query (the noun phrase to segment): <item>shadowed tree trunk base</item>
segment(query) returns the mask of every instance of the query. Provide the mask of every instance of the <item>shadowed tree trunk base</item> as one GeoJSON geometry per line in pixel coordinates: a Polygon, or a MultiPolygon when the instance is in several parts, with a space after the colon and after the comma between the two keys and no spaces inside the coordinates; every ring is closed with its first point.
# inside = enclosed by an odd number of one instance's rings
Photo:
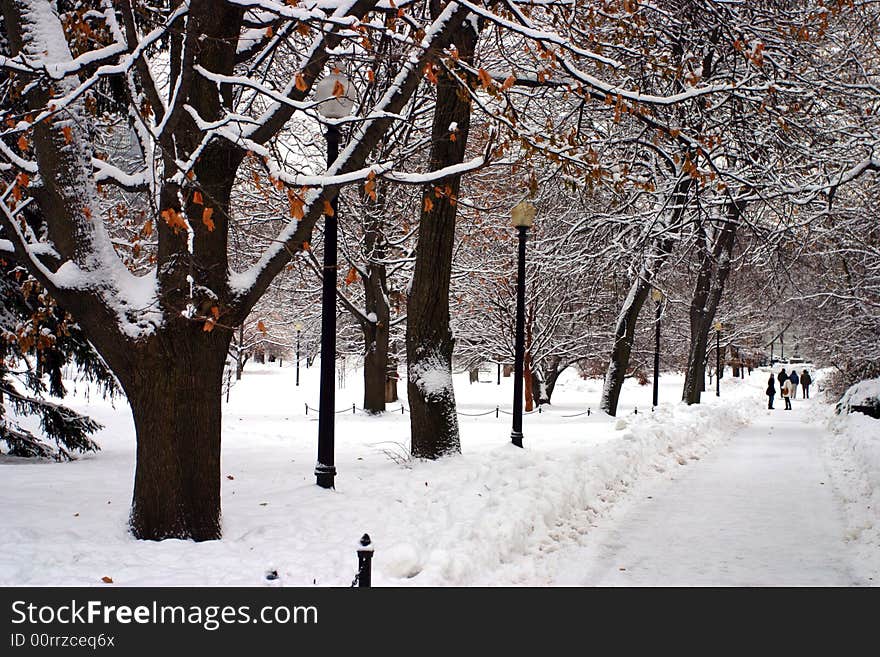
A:
{"type": "Polygon", "coordinates": [[[131,531],[136,538],[150,540],[177,539],[212,540],[221,538],[220,467],[222,379],[226,350],[209,337],[196,327],[176,339],[166,338],[161,343],[170,354],[160,357],[139,359],[138,367],[120,378],[130,401],[137,435],[137,460],[130,523],[131,531]]]}

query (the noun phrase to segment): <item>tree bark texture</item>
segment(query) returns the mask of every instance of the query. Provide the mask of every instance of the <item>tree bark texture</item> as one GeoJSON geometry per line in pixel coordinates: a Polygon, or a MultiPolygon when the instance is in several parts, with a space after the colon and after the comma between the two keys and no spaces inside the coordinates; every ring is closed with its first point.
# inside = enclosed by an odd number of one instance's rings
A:
{"type": "MultiPolygon", "coordinates": [[[[411,451],[413,456],[432,459],[461,451],[452,376],[453,338],[450,327],[449,294],[456,219],[456,204],[461,178],[460,173],[425,186],[412,284],[408,301],[406,342],[408,374],[407,388],[411,414],[411,451]]],[[[435,170],[463,162],[470,123],[470,99],[459,87],[459,82],[444,69],[438,73],[437,96],[433,120],[430,169],[435,170]],[[457,130],[449,131],[454,123],[457,130]]],[[[452,38],[461,59],[472,63],[477,34],[469,22],[452,38]]]]}
{"type": "Polygon", "coordinates": [[[220,471],[222,376],[226,352],[221,343],[228,340],[228,336],[207,334],[196,327],[187,326],[178,334],[170,333],[152,342],[139,353],[137,367],[117,373],[130,401],[137,435],[137,463],[130,521],[131,530],[137,538],[152,540],[175,538],[201,541],[220,538],[220,471]]]}

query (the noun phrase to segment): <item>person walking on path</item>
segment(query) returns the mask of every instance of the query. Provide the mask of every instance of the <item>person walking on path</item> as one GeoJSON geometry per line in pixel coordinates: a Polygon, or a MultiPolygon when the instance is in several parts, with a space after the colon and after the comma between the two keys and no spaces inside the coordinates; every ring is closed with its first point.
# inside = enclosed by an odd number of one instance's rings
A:
{"type": "Polygon", "coordinates": [[[793,370],[790,375],[790,380],[792,384],[792,398],[796,398],[796,395],[799,382],[799,377],[796,371],[797,370],[793,370]]]}
{"type": "Polygon", "coordinates": [[[778,373],[777,377],[779,384],[780,389],[780,393],[781,395],[781,390],[784,383],[784,381],[788,379],[788,374],[784,368],[783,368],[779,374],[778,373]]]}
{"type": "Polygon", "coordinates": [[[809,387],[812,382],[812,379],[808,371],[805,368],[801,374],[800,381],[803,388],[803,395],[805,399],[809,399],[809,387]]]}
{"type": "Polygon", "coordinates": [[[768,409],[774,409],[773,403],[776,392],[775,387],[775,379],[771,372],[768,382],[768,386],[765,393],[768,397],[768,409]]]}
{"type": "Polygon", "coordinates": [[[781,393],[783,398],[785,402],[785,410],[792,410],[791,401],[792,382],[787,377],[782,384],[781,389],[781,393]]]}

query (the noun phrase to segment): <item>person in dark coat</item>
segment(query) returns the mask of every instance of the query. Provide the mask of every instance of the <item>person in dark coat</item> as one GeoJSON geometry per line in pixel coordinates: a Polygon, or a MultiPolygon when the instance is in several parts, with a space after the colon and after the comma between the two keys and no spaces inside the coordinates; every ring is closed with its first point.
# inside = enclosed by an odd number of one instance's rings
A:
{"type": "Polygon", "coordinates": [[[777,375],[777,379],[779,383],[780,391],[781,393],[781,389],[784,383],[784,381],[788,379],[788,374],[784,368],[783,368],[779,374],[777,375]]]}
{"type": "Polygon", "coordinates": [[[768,409],[774,409],[773,403],[776,392],[775,387],[775,379],[771,372],[768,382],[768,386],[765,393],[768,397],[768,409]]]}
{"type": "Polygon", "coordinates": [[[796,395],[797,389],[799,382],[799,377],[795,369],[791,373],[789,378],[792,384],[792,398],[796,400],[796,395]]]}
{"type": "Polygon", "coordinates": [[[802,373],[800,380],[803,390],[804,398],[807,399],[809,398],[809,389],[812,379],[808,371],[805,369],[802,373]]]}

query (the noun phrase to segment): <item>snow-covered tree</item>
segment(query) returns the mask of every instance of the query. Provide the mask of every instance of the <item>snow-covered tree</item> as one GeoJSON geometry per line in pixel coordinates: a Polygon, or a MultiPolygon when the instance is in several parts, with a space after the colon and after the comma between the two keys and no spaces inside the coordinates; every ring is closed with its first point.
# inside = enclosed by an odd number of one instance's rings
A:
{"type": "Polygon", "coordinates": [[[7,77],[3,93],[23,99],[24,112],[2,111],[4,169],[24,198],[15,203],[4,197],[1,226],[21,263],[73,316],[114,373],[128,397],[134,415],[138,444],[131,526],[136,537],[212,539],[220,536],[220,426],[222,377],[231,337],[294,254],[307,246],[314,226],[342,185],[386,172],[390,166],[364,164],[421,82],[425,66],[435,61],[471,12],[463,5],[450,2],[432,17],[417,11],[389,18],[374,0],[327,5],[198,1],[160,8],[125,1],[112,6],[97,2],[87,10],[63,17],[48,0],[3,0],[3,11],[9,46],[1,61],[7,77]],[[372,47],[373,36],[391,29],[405,49],[395,64],[395,74],[351,127],[348,145],[324,177],[309,176],[286,167],[285,154],[312,140],[316,106],[309,99],[313,84],[332,66],[331,57],[352,64],[372,47]],[[244,270],[230,268],[229,227],[236,222],[232,193],[253,157],[264,167],[251,184],[286,189],[290,215],[244,270]],[[127,267],[114,246],[101,188],[114,185],[140,191],[145,225],[156,245],[142,274],[127,267]],[[113,78],[123,88],[124,113],[141,155],[135,166],[98,149],[113,113],[102,113],[93,100],[99,81],[113,78]],[[46,224],[37,232],[23,230],[17,215],[29,202],[37,204],[46,224]],[[88,31],[93,35],[84,45],[70,43],[66,35],[88,31]],[[48,251],[56,257],[52,263],[39,255],[48,251]]]}

